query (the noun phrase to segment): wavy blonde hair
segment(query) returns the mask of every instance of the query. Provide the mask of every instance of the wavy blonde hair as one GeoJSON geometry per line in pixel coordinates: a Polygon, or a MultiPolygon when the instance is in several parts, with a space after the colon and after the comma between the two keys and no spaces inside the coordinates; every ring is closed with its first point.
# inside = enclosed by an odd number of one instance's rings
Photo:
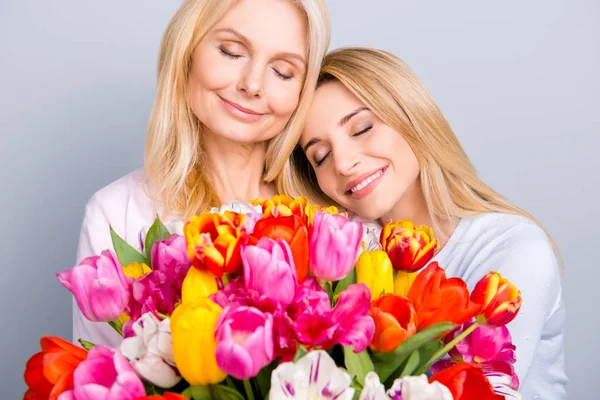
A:
{"type": "MultiPolygon", "coordinates": [[[[433,99],[407,65],[397,57],[385,51],[365,48],[343,48],[331,52],[324,59],[317,85],[337,80],[351,92],[382,121],[404,136],[420,163],[420,180],[427,207],[435,228],[435,221],[444,220],[456,221],[463,217],[469,217],[488,212],[502,212],[524,216],[539,225],[547,234],[559,259],[560,254],[556,245],[548,233],[532,215],[515,206],[481,180],[446,119],[433,99]]],[[[280,192],[296,196],[301,194],[320,204],[333,203],[320,189],[314,171],[301,148],[297,144],[290,158],[290,169],[285,171],[278,181],[280,192]]]]}
{"type": "MultiPolygon", "coordinates": [[[[186,219],[220,204],[217,194],[211,187],[203,169],[206,155],[203,151],[201,141],[202,124],[193,113],[187,103],[186,88],[190,71],[193,50],[214,24],[222,18],[237,0],[185,0],[166,28],[160,48],[158,63],[157,92],[153,108],[150,116],[144,155],[144,168],[147,194],[153,199],[156,209],[160,206],[162,215],[186,219]]],[[[307,25],[308,60],[307,71],[298,106],[281,134],[271,140],[267,148],[265,180],[270,181],[274,179],[293,147],[286,138],[294,131],[293,144],[298,140],[295,132],[300,132],[315,88],[321,62],[328,48],[330,37],[330,26],[325,0],[289,0],[304,13],[307,25]]]]}

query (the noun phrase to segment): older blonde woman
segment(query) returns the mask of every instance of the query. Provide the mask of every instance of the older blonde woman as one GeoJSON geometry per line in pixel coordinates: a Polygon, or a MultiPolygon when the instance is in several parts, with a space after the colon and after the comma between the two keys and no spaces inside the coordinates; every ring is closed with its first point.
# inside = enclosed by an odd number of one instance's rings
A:
{"type": "MultiPolygon", "coordinates": [[[[95,193],[86,206],[77,256],[78,261],[112,247],[109,232],[109,225],[127,241],[138,248],[138,235],[141,229],[150,225],[158,212],[166,222],[181,220],[232,200],[247,200],[272,196],[277,192],[273,180],[298,138],[286,141],[291,132],[297,132],[309,106],[316,82],[320,64],[328,46],[330,35],[329,21],[324,0],[185,0],[169,24],[164,35],[159,56],[157,93],[149,124],[146,146],[144,168],[131,173],[95,193]]],[[[116,345],[121,338],[106,324],[88,322],[74,305],[74,339],[83,338],[94,343],[116,345]]]]}
{"type": "Polygon", "coordinates": [[[521,381],[520,391],[524,399],[566,399],[563,339],[565,318],[558,253],[553,241],[531,215],[511,204],[480,179],[445,118],[434,101],[408,67],[400,60],[387,52],[362,48],[349,48],[334,51],[325,58],[315,96],[300,141],[289,162],[291,168],[279,178],[280,189],[293,195],[304,194],[321,203],[336,203],[364,218],[383,222],[408,218],[419,224],[431,225],[441,240],[441,248],[434,258],[448,275],[462,277],[472,289],[479,278],[493,269],[514,283],[522,292],[523,304],[520,314],[508,325],[516,348],[516,372],[521,381]]]}

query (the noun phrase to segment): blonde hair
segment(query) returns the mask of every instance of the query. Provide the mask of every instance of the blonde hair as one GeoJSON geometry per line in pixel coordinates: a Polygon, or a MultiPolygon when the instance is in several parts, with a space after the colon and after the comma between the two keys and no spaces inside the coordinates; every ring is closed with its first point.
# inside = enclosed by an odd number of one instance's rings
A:
{"type": "MultiPolygon", "coordinates": [[[[512,204],[481,180],[450,126],[435,102],[408,66],[396,56],[384,51],[365,48],[343,48],[331,52],[324,59],[319,78],[318,86],[330,81],[339,81],[380,119],[402,135],[415,153],[420,165],[420,181],[427,206],[435,230],[438,220],[449,220],[455,223],[459,218],[469,217],[488,212],[502,212],[524,216],[539,225],[547,234],[559,259],[560,255],[556,245],[548,233],[533,216],[512,204]]],[[[303,195],[321,204],[333,203],[320,189],[313,169],[300,146],[296,146],[290,159],[291,169],[280,178],[280,192],[295,195],[303,195]]]]}
{"type": "MultiPolygon", "coordinates": [[[[161,44],[158,62],[157,93],[150,117],[144,156],[144,172],[146,176],[146,191],[153,200],[156,207],[161,206],[163,215],[186,219],[193,215],[206,211],[211,207],[220,205],[220,201],[209,183],[203,168],[206,156],[203,151],[201,141],[202,126],[187,104],[186,88],[191,67],[191,58],[194,49],[210,28],[222,18],[237,0],[185,0],[166,28],[161,44]]],[[[313,94],[319,72],[319,67],[329,45],[330,29],[325,0],[291,0],[304,14],[306,19],[308,52],[307,71],[298,106],[282,133],[269,142],[266,158],[266,180],[270,181],[282,167],[287,140],[283,140],[292,132],[299,132],[313,94]]]]}

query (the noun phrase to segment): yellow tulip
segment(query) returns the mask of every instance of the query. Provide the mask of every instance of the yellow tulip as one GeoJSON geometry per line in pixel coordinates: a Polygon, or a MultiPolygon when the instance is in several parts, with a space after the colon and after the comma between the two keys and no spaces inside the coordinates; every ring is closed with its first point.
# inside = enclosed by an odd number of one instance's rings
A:
{"type": "Polygon", "coordinates": [[[222,310],[220,306],[208,299],[202,299],[191,303],[183,303],[176,308],[172,314],[170,323],[172,338],[172,349],[175,362],[180,373],[191,385],[204,385],[215,384],[225,379],[226,375],[218,366],[215,353],[216,349],[216,343],[214,335],[217,321],[222,310]]]}
{"type": "Polygon", "coordinates": [[[362,283],[368,286],[371,292],[371,301],[376,300],[383,294],[393,292],[394,288],[393,268],[391,262],[387,253],[381,250],[374,250],[372,251],[363,251],[359,257],[356,264],[357,282],[362,283]]]}
{"type": "Polygon", "coordinates": [[[217,292],[218,288],[215,276],[210,271],[200,270],[191,266],[184,280],[182,286],[182,303],[188,303],[198,301],[204,299],[217,292]]]}
{"type": "Polygon", "coordinates": [[[149,266],[144,263],[131,262],[131,263],[127,265],[122,267],[125,276],[133,278],[138,279],[151,272],[153,270],[149,266]]]}
{"type": "Polygon", "coordinates": [[[409,290],[413,283],[419,272],[409,272],[400,270],[402,271],[398,271],[394,283],[394,293],[397,295],[407,297],[409,290]]]}

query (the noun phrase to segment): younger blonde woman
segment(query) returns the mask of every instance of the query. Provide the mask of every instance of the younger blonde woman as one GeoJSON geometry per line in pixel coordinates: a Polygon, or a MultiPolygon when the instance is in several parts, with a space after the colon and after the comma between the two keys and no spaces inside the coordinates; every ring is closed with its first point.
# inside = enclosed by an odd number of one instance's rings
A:
{"type": "Polygon", "coordinates": [[[498,271],[522,290],[523,304],[520,313],[508,326],[516,347],[517,360],[515,368],[521,382],[520,391],[524,399],[565,399],[567,378],[565,374],[563,340],[565,317],[557,249],[547,233],[531,215],[511,204],[480,179],[441,111],[416,77],[402,61],[387,52],[362,48],[348,48],[331,52],[324,60],[317,88],[300,141],[289,162],[291,168],[278,179],[281,191],[294,195],[306,195],[321,204],[335,203],[365,219],[383,222],[408,218],[416,223],[433,227],[441,241],[441,248],[434,258],[445,270],[447,275],[462,277],[471,288],[488,270],[498,271]]]}

